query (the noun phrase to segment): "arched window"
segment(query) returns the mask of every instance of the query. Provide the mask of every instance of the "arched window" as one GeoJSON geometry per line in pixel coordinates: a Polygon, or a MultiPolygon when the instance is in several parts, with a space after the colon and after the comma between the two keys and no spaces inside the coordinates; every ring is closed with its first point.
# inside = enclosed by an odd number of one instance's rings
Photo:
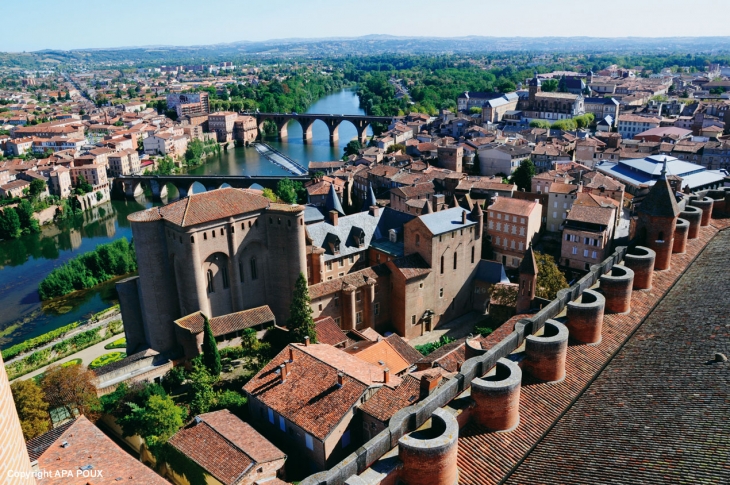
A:
{"type": "Polygon", "coordinates": [[[444,257],[442,254],[440,262],[440,273],[443,274],[444,272],[444,257]]]}
{"type": "Polygon", "coordinates": [[[416,234],[415,240],[415,244],[416,246],[420,246],[420,235],[416,234]]]}
{"type": "Polygon", "coordinates": [[[213,274],[212,270],[208,270],[207,273],[207,281],[208,285],[207,289],[208,293],[212,293],[215,291],[214,288],[214,283],[213,274]]]}
{"type": "Polygon", "coordinates": [[[228,269],[224,266],[225,267],[221,268],[221,272],[223,283],[223,288],[228,290],[229,286],[228,269]]]}
{"type": "Polygon", "coordinates": [[[205,232],[203,233],[204,239],[205,240],[207,240],[207,233],[205,232]]]}
{"type": "Polygon", "coordinates": [[[192,243],[196,242],[194,240],[194,236],[191,236],[190,241],[191,239],[191,243],[192,243]]]}
{"type": "Polygon", "coordinates": [[[257,278],[257,267],[256,258],[251,258],[250,262],[251,276],[252,280],[256,280],[257,278]]]}

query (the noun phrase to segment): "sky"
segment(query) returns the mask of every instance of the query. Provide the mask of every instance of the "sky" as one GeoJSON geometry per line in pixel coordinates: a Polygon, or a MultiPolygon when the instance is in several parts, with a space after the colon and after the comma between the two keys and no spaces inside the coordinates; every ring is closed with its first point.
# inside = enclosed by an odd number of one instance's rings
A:
{"type": "Polygon", "coordinates": [[[503,37],[581,36],[608,37],[730,36],[730,23],[727,19],[728,0],[703,0],[700,7],[684,0],[610,0],[604,3],[585,0],[416,0],[124,0],[118,1],[58,0],[2,0],[0,4],[0,51],[11,52],[56,49],[60,50],[155,45],[196,45],[292,38],[353,37],[374,34],[414,36],[453,37],[473,35],[503,37]],[[687,15],[699,14],[687,22],[687,15]]]}

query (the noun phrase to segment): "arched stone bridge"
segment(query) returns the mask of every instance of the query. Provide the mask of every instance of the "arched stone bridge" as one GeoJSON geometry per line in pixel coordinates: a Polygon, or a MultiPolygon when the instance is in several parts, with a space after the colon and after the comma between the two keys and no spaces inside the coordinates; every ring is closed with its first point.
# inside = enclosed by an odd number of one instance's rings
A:
{"type": "Polygon", "coordinates": [[[280,139],[287,138],[287,125],[290,120],[297,120],[300,124],[302,128],[304,144],[312,138],[312,126],[316,120],[320,120],[324,122],[329,129],[330,144],[336,145],[338,140],[338,128],[343,121],[348,121],[356,128],[358,140],[362,142],[366,142],[366,129],[373,123],[391,124],[398,117],[358,115],[311,114],[258,113],[247,113],[249,116],[256,116],[259,132],[262,132],[263,125],[265,121],[271,121],[275,123],[278,129],[280,139]]]}
{"type": "Polygon", "coordinates": [[[167,185],[171,184],[177,188],[181,198],[188,196],[191,192],[193,184],[197,182],[204,186],[206,190],[214,190],[222,187],[249,188],[255,184],[265,188],[275,189],[279,181],[283,179],[297,180],[304,182],[310,178],[306,176],[236,176],[214,175],[128,175],[115,178],[113,189],[116,194],[123,194],[130,199],[143,194],[145,186],[150,190],[154,199],[160,199],[167,196],[167,185]]]}

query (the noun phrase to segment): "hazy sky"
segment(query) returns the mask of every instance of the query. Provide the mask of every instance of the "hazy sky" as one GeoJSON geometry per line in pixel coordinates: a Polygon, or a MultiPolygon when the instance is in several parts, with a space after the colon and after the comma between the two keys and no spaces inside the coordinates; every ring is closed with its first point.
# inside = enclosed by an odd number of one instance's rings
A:
{"type": "Polygon", "coordinates": [[[450,37],[470,35],[493,36],[577,36],[613,37],[730,36],[730,24],[727,13],[728,0],[704,0],[696,5],[685,0],[611,0],[602,3],[585,0],[519,0],[519,6],[508,0],[386,0],[120,0],[116,1],[58,0],[2,0],[0,4],[0,51],[91,48],[152,45],[195,45],[248,40],[252,41],[298,37],[306,38],[379,34],[450,37]]]}

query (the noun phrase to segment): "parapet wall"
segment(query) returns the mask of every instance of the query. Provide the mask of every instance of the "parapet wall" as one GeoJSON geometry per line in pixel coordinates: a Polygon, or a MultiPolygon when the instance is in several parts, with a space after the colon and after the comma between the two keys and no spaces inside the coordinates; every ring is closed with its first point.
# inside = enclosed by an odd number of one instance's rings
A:
{"type": "Polygon", "coordinates": [[[561,313],[566,307],[568,303],[576,300],[588,289],[597,283],[602,275],[610,272],[613,267],[622,261],[627,251],[627,247],[617,247],[612,254],[599,264],[591,266],[590,271],[572,286],[558,292],[557,298],[553,300],[532,317],[518,320],[513,332],[483,354],[470,358],[464,362],[458,374],[425,399],[414,405],[399,410],[390,420],[389,426],[339,463],[330,469],[310,476],[301,482],[301,485],[342,485],[351,476],[361,474],[376,461],[395,447],[403,436],[416,430],[432,417],[433,413],[447,404],[469,387],[474,379],[483,376],[491,369],[496,366],[499,359],[506,357],[521,346],[527,336],[534,334],[543,328],[546,322],[561,313]]]}

